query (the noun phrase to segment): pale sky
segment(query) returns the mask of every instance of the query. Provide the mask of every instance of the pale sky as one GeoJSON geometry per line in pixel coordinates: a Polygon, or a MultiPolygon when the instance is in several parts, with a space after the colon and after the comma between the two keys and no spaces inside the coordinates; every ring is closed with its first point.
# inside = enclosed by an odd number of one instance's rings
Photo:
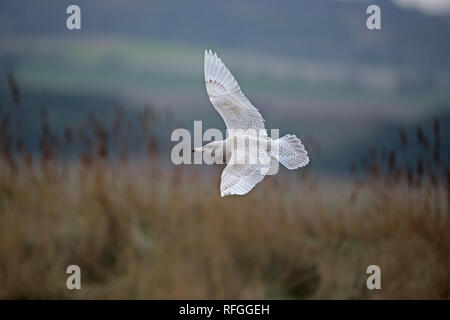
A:
{"type": "Polygon", "coordinates": [[[450,0],[392,0],[400,6],[418,9],[423,12],[430,14],[434,14],[441,15],[450,13],[450,0]]]}
{"type": "MultiPolygon", "coordinates": [[[[434,15],[446,15],[450,14],[450,0],[391,0],[399,6],[405,8],[410,8],[414,9],[419,10],[424,13],[434,15]]],[[[373,0],[334,0],[337,1],[363,1],[368,4],[377,4],[377,1],[373,0]]]]}

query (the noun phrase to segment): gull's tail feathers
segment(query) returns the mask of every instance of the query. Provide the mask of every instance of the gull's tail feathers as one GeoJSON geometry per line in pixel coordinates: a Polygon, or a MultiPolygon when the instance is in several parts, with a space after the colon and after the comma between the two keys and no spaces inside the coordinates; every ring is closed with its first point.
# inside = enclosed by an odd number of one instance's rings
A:
{"type": "Polygon", "coordinates": [[[308,154],[304,146],[301,142],[295,135],[288,134],[277,140],[278,144],[278,151],[274,155],[278,160],[282,164],[287,168],[291,170],[306,166],[309,162],[308,154]]]}

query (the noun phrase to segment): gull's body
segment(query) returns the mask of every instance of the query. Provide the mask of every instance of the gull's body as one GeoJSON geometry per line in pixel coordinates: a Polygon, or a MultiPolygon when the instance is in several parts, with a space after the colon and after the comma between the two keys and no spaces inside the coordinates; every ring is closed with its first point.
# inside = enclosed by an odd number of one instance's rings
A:
{"type": "Polygon", "coordinates": [[[207,93],[212,104],[224,119],[228,132],[228,137],[224,140],[212,142],[200,148],[195,149],[196,152],[202,152],[212,159],[220,162],[225,161],[227,165],[222,174],[220,190],[222,196],[238,194],[242,195],[247,193],[269,173],[279,161],[290,170],[305,166],[309,161],[307,153],[300,141],[295,135],[288,135],[276,140],[268,137],[264,124],[264,120],[257,108],[252,105],[242,92],[237,82],[230,72],[218,57],[210,51],[205,51],[205,78],[207,93]]]}

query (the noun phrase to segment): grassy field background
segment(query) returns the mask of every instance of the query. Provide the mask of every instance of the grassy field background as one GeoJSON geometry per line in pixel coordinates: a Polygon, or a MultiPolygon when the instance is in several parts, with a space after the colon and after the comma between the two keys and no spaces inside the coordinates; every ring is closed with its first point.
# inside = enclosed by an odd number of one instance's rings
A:
{"type": "Polygon", "coordinates": [[[366,1],[297,0],[244,2],[240,0],[210,1],[77,0],[81,10],[81,30],[66,29],[68,0],[26,1],[0,1],[0,298],[124,299],[207,298],[340,299],[420,298],[445,299],[450,298],[450,139],[450,19],[445,12],[429,13],[399,5],[400,1],[378,1],[382,11],[382,30],[367,30],[366,1]],[[303,170],[289,171],[281,168],[279,175],[267,177],[246,196],[219,198],[219,185],[222,166],[174,166],[170,160],[172,130],[180,127],[192,132],[194,120],[202,120],[203,130],[210,128],[225,130],[225,124],[209,102],[204,84],[203,57],[205,48],[217,51],[251,102],[260,109],[268,129],[280,129],[280,135],[296,134],[306,146],[312,162],[303,170]],[[71,291],[66,289],[66,267],[74,263],[82,267],[82,291],[71,291]],[[373,264],[381,266],[381,290],[368,291],[366,267],[373,264]]]}
{"type": "Polygon", "coordinates": [[[61,137],[53,131],[45,111],[41,115],[40,151],[32,153],[11,133],[12,117],[20,106],[1,115],[0,227],[0,298],[52,298],[195,299],[340,299],[419,298],[448,299],[450,292],[450,234],[450,180],[448,158],[440,153],[441,128],[438,120],[431,124],[433,135],[428,136],[418,127],[412,140],[401,130],[398,138],[401,147],[386,154],[372,149],[363,162],[355,164],[348,180],[319,177],[308,169],[291,172],[283,170],[276,176],[268,177],[246,196],[219,198],[220,167],[169,166],[164,163],[160,150],[152,138],[152,127],[161,120],[161,114],[148,112],[141,116],[140,146],[146,151],[138,157],[129,153],[128,146],[135,142],[119,119],[105,128],[94,118],[87,120],[81,132],[67,129],[61,137]],[[82,291],[66,290],[66,267],[72,264],[80,266],[82,273],[82,291]],[[366,268],[374,263],[382,269],[382,290],[371,291],[366,288],[366,268]],[[404,161],[407,150],[412,145],[423,150],[412,163],[404,161]],[[69,147],[77,151],[70,158],[63,156],[69,147]]]}

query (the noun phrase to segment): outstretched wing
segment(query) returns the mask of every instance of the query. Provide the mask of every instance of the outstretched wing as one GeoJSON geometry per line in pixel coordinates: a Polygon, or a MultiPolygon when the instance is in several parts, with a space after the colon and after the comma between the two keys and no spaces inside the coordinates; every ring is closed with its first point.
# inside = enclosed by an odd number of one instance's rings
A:
{"type": "Polygon", "coordinates": [[[249,153],[244,151],[240,152],[236,150],[232,152],[230,161],[222,172],[220,188],[222,198],[223,197],[229,195],[244,195],[254,188],[255,185],[261,181],[270,169],[270,156],[261,148],[259,148],[258,155],[256,163],[252,164],[249,160],[249,153]]]}
{"type": "Polygon", "coordinates": [[[204,67],[206,87],[210,101],[223,118],[228,129],[264,129],[264,120],[256,107],[254,107],[242,92],[236,80],[230,72],[218,57],[216,53],[205,50],[205,61],[204,67]]]}

